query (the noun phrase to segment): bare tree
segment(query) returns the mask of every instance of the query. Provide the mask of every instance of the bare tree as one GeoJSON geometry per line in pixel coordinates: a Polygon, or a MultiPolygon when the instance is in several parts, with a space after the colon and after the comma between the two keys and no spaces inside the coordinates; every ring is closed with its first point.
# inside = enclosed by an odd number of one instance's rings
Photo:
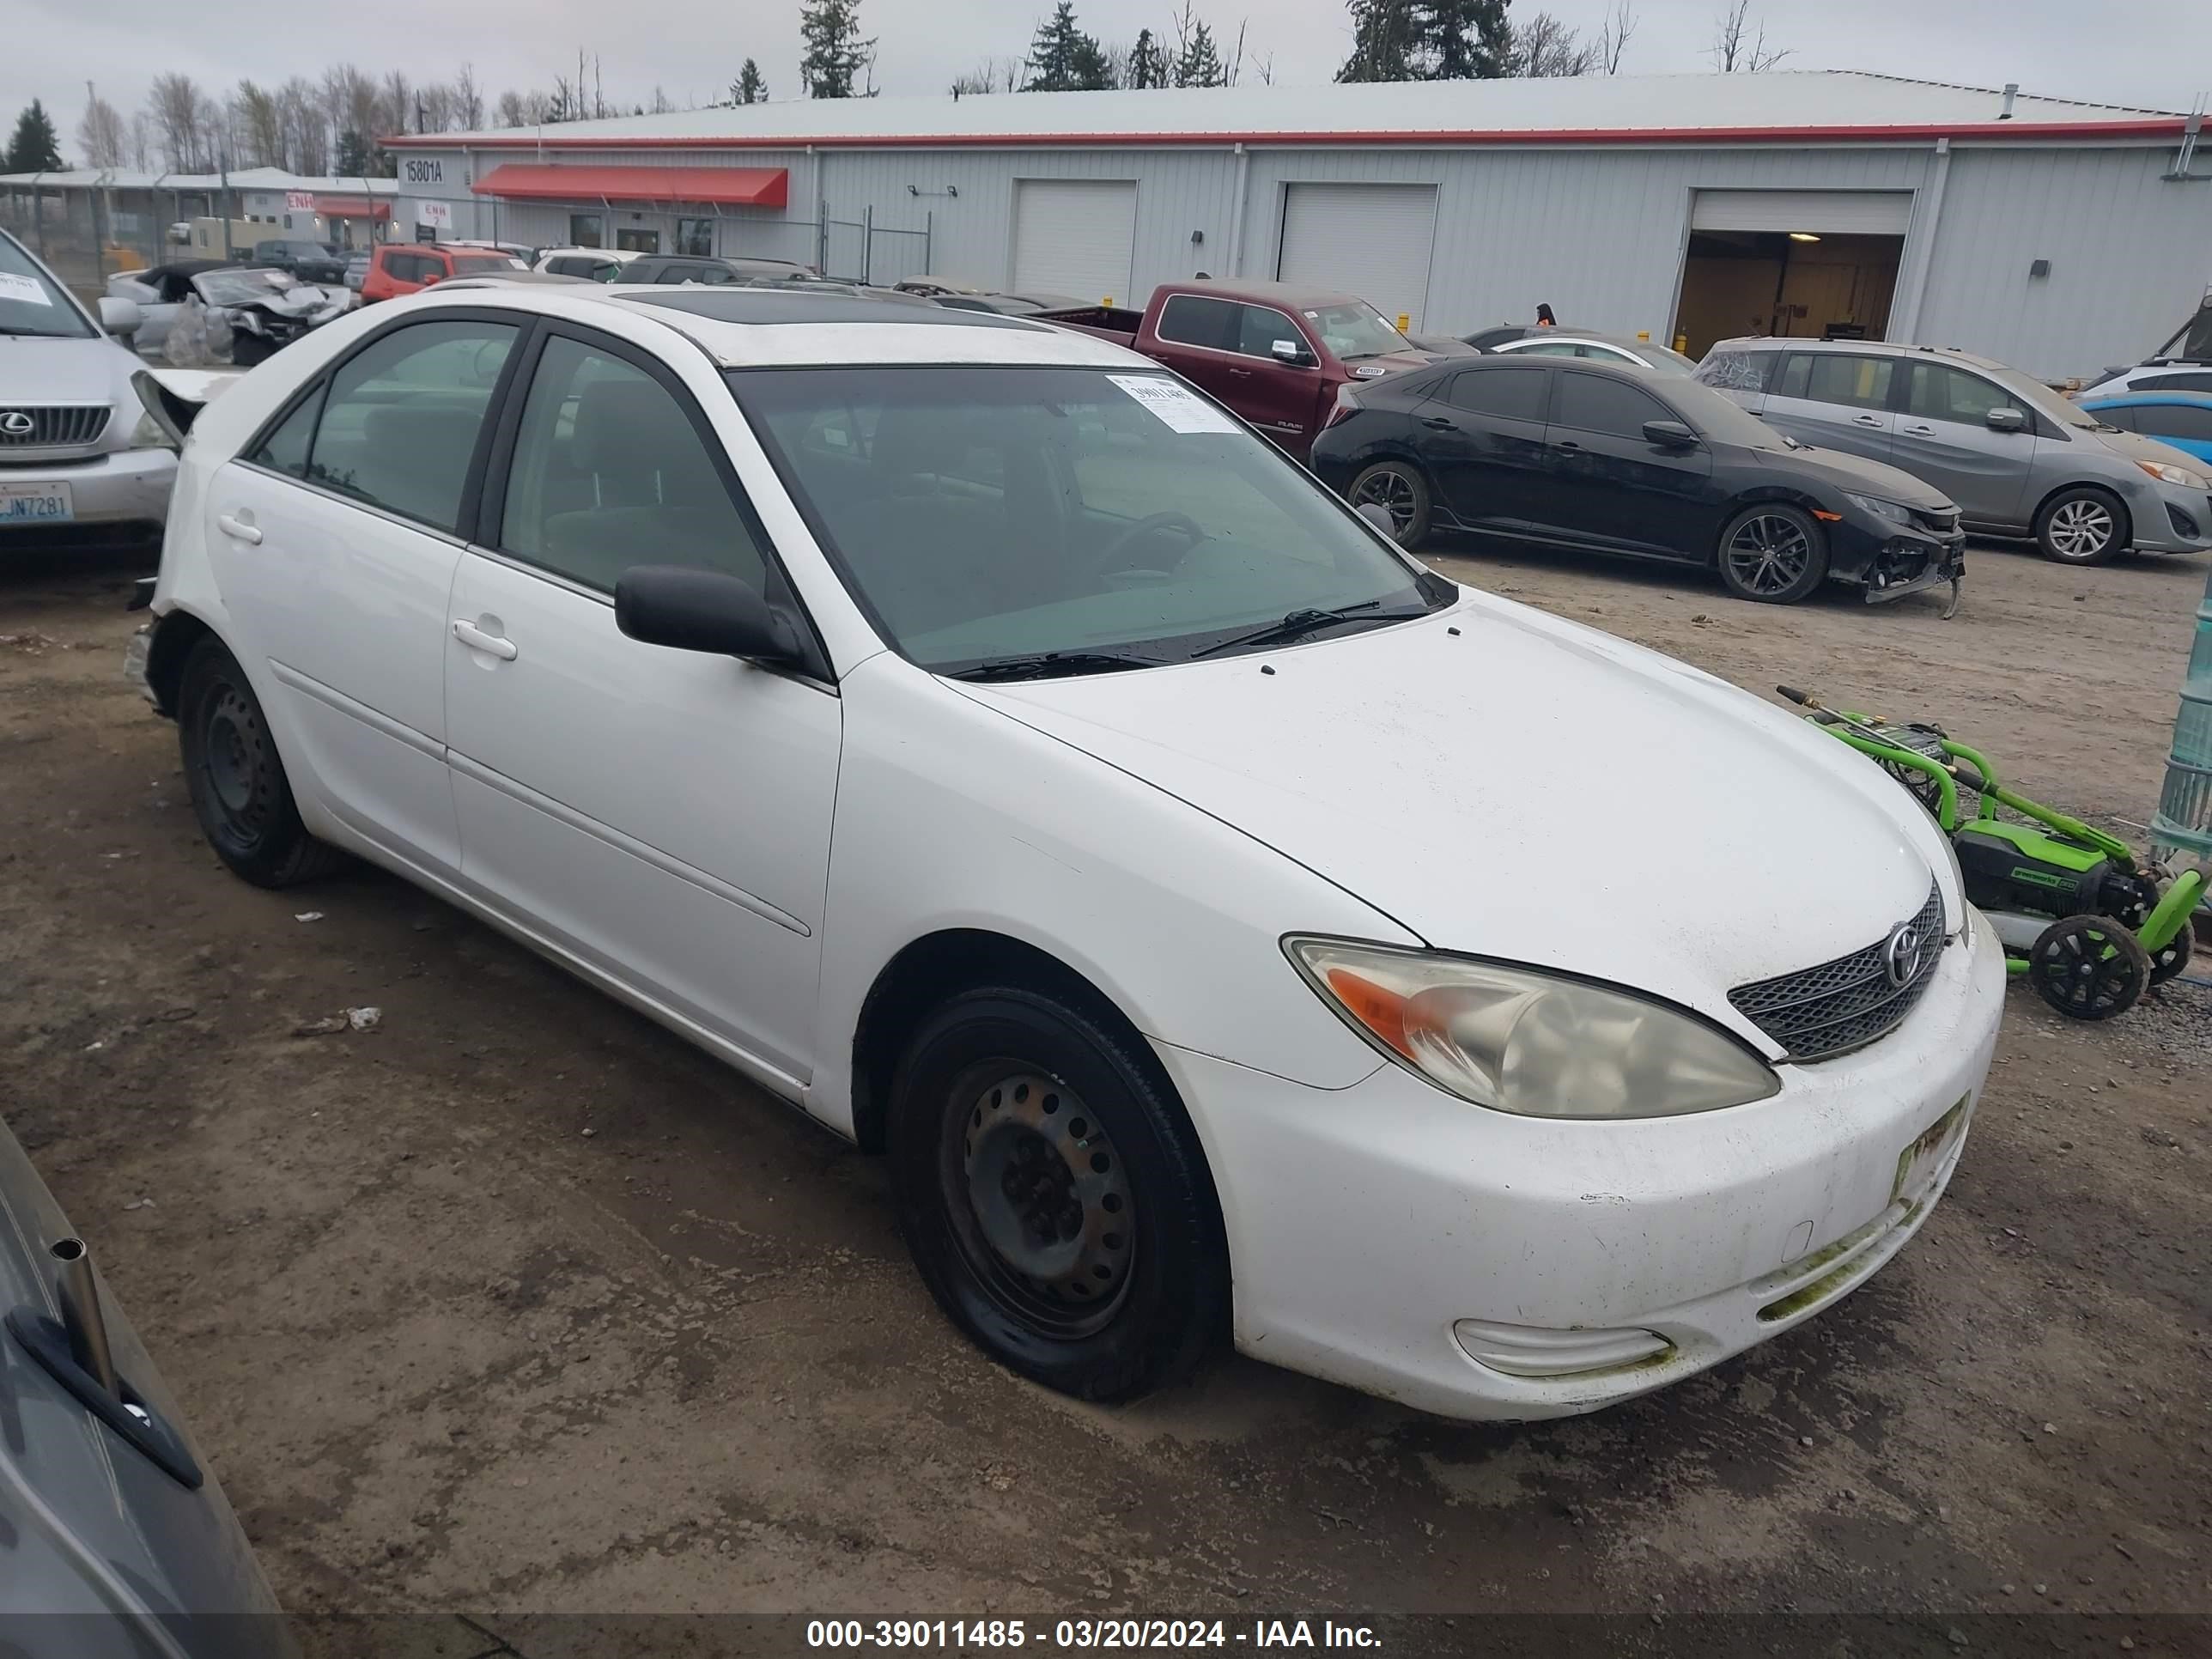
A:
{"type": "Polygon", "coordinates": [[[420,131],[435,132],[448,131],[453,125],[453,94],[450,87],[442,82],[428,82],[418,85],[416,93],[416,126],[420,131]]]}
{"type": "Polygon", "coordinates": [[[275,93],[282,129],[286,163],[293,171],[310,176],[325,176],[330,165],[330,127],[317,87],[301,76],[293,76],[275,93]]]}
{"type": "Polygon", "coordinates": [[[142,108],[130,117],[127,141],[127,152],[133,167],[140,171],[151,170],[155,152],[155,143],[153,123],[145,109],[142,108]]]}
{"type": "Polygon", "coordinates": [[[378,88],[375,109],[378,131],[367,135],[372,138],[391,133],[403,133],[411,130],[417,122],[414,87],[404,71],[396,69],[387,72],[378,88]]]}
{"type": "Polygon", "coordinates": [[[521,96],[512,88],[501,93],[495,106],[494,123],[502,128],[518,127],[527,124],[521,96]]]}
{"type": "Polygon", "coordinates": [[[1616,0],[1616,4],[1601,31],[1599,40],[1603,71],[1609,76],[1618,74],[1626,46],[1635,31],[1638,21],[1628,0],[1616,0]]]}
{"type": "Polygon", "coordinates": [[[1766,46],[1763,21],[1753,21],[1749,15],[1751,0],[1731,0],[1716,19],[1714,36],[1707,52],[1717,70],[1723,73],[1760,72],[1772,69],[1792,54],[1790,50],[1766,46]]]}
{"type": "Polygon", "coordinates": [[[208,142],[199,123],[208,100],[190,76],[177,72],[166,72],[155,77],[148,94],[145,114],[168,170],[181,172],[207,171],[208,142]]]}
{"type": "Polygon", "coordinates": [[[1532,78],[1571,77],[1593,72],[1602,65],[1602,46],[1599,41],[1583,41],[1578,31],[1549,12],[1539,12],[1512,26],[1507,63],[1508,75],[1532,78]]]}
{"type": "Polygon", "coordinates": [[[243,78],[232,95],[228,114],[234,149],[242,165],[286,167],[290,165],[282,107],[278,94],[243,78]]]}
{"type": "Polygon", "coordinates": [[[76,133],[86,165],[98,169],[122,167],[127,150],[127,135],[124,118],[115,106],[94,94],[91,98],[76,133]]]}
{"type": "Polygon", "coordinates": [[[472,131],[482,127],[485,113],[483,95],[474,75],[471,63],[464,63],[459,69],[452,83],[455,119],[463,131],[472,131]]]}

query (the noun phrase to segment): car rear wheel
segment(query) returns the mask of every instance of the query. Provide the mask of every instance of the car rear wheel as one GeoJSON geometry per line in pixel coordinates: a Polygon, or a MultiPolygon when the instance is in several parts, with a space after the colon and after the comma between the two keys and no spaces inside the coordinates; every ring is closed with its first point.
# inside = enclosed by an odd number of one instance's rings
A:
{"type": "Polygon", "coordinates": [[[225,865],[246,880],[264,887],[283,887],[321,876],[343,865],[345,854],[312,836],[304,827],[263,712],[240,667],[219,641],[209,636],[195,646],[183,669],[178,708],[180,745],[188,791],[203,831],[225,865]]]}
{"type": "Polygon", "coordinates": [[[2058,562],[2084,566],[2106,563],[2127,547],[2131,538],[2131,526],[2125,509],[2118,498],[2100,489],[2082,485],[2062,490],[2045,501],[2036,519],[2033,533],[2044,556],[2058,562]]]}
{"type": "Polygon", "coordinates": [[[912,1039],[894,1084],[888,1139],[898,1222],[923,1279],[948,1316],[994,1360],[1056,1390],[1095,1401],[1130,1399],[1179,1378],[1198,1361],[1227,1322],[1229,1271],[1212,1188],[1194,1129],[1145,1056],[1089,1013],[1050,996],[1005,985],[964,991],[941,1006],[912,1039]]]}
{"type": "Polygon", "coordinates": [[[1367,466],[1353,478],[1347,498],[1355,508],[1364,505],[1381,506],[1390,515],[1395,539],[1403,547],[1415,548],[1426,538],[1431,524],[1431,497],[1426,480],[1417,468],[1403,461],[1386,460],[1367,466]]]}
{"type": "Polygon", "coordinates": [[[1762,502],[1744,509],[1729,520],[1721,535],[1717,563],[1723,583],[1735,596],[1758,603],[1790,604],[1804,600],[1818,588],[1827,573],[1826,540],[1818,524],[1802,510],[1784,502],[1762,502]]]}

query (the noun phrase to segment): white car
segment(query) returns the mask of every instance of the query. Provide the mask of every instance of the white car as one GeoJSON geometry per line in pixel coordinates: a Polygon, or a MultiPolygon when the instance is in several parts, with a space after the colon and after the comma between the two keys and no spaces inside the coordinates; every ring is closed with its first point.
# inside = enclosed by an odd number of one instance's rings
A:
{"type": "Polygon", "coordinates": [[[0,550],[26,541],[125,540],[158,536],[164,520],[177,459],[131,386],[137,358],[111,335],[131,336],[141,323],[137,307],[127,300],[105,298],[90,312],[17,239],[0,229],[0,550]]]}
{"type": "Polygon", "coordinates": [[[622,268],[641,256],[631,250],[564,246],[544,249],[531,269],[538,272],[579,277],[603,283],[621,281],[622,268]]]}
{"type": "Polygon", "coordinates": [[[1449,1416],[1529,1419],[1588,1410],[1676,1381],[1793,1325],[1865,1280],[1923,1224],[1957,1160],[1997,1033],[2005,963],[1932,820],[1887,776],[1832,738],[1697,670],[1430,574],[1249,429],[1150,362],[1101,339],[1000,316],[785,291],[697,287],[443,290],[341,319],[243,379],[190,433],[141,662],[150,696],[178,721],[192,802],[219,855],[247,880],[281,885],[357,853],[507,931],[890,1161],[898,1214],[923,1277],[951,1318],[999,1361],[1060,1390],[1115,1401],[1175,1378],[1225,1333],[1250,1354],[1449,1416]]]}

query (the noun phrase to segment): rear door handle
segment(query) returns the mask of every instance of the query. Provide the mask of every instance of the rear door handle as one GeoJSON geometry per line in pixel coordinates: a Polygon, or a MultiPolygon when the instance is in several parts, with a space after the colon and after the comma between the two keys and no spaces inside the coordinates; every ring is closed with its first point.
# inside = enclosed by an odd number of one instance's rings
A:
{"type": "Polygon", "coordinates": [[[465,618],[455,618],[452,623],[452,631],[455,638],[470,648],[484,652],[502,660],[512,661],[517,659],[520,650],[511,640],[488,633],[465,618]]]}
{"type": "Polygon", "coordinates": [[[1862,427],[1876,429],[1883,428],[1887,423],[1881,417],[1870,415],[1861,415],[1854,418],[1854,423],[1862,427]]]}
{"type": "Polygon", "coordinates": [[[259,544],[263,539],[263,532],[251,521],[251,515],[235,515],[229,514],[218,514],[217,518],[218,527],[227,535],[251,544],[259,544]]]}
{"type": "Polygon", "coordinates": [[[1426,428],[1440,430],[1455,430],[1455,422],[1447,417],[1432,416],[1423,418],[1420,423],[1426,428]]]}
{"type": "Polygon", "coordinates": [[[1909,435],[1931,436],[1935,435],[1933,428],[1928,425],[1918,424],[1904,427],[1901,430],[1909,435]]]}

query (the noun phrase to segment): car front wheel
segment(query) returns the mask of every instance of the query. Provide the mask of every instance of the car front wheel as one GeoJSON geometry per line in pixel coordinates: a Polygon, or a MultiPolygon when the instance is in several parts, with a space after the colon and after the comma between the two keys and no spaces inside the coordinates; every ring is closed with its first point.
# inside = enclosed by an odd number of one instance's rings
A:
{"type": "Polygon", "coordinates": [[[250,883],[272,888],[287,886],[327,873],[344,863],[344,854],[311,836],[303,824],[261,707],[237,661],[219,641],[209,636],[194,646],[181,675],[178,711],[180,747],[188,793],[204,832],[225,866],[250,883]]]}
{"type": "Polygon", "coordinates": [[[2109,562],[2129,544],[2132,532],[2126,511],[2118,500],[2104,490],[2087,486],[2063,489],[2045,502],[2037,515],[2033,534],[2045,557],[2066,564],[2094,565],[2109,562]]]}
{"type": "Polygon", "coordinates": [[[1786,502],[1771,501],[1755,504],[1737,514],[1722,532],[1717,566],[1724,586],[1737,597],[1759,603],[1792,604],[1810,597],[1827,574],[1827,551],[1820,526],[1804,511],[1786,502]]]}
{"type": "Polygon", "coordinates": [[[915,1035],[897,1072],[888,1145],[898,1219],[921,1275],[945,1313],[985,1352],[1011,1369],[1057,1390],[1094,1401],[1130,1399],[1180,1378],[1198,1361],[1226,1323],[1230,1279],[1216,1200],[1194,1129],[1152,1066],[1128,1041],[1076,1006],[1030,990],[1003,985],[965,991],[940,1006],[915,1035]]]}

